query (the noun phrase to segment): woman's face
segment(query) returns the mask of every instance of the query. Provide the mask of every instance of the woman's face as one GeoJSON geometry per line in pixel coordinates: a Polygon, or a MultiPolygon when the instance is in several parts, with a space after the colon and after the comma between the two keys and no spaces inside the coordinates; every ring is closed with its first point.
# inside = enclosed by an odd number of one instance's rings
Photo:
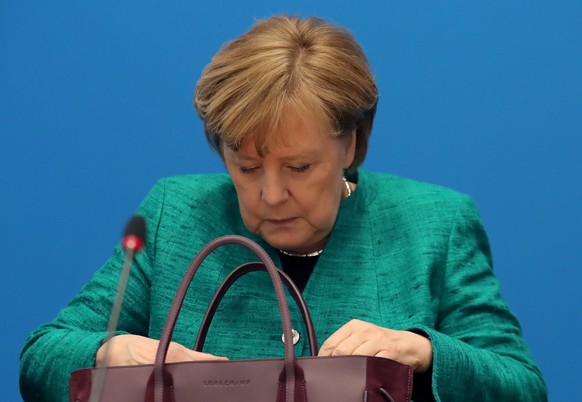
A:
{"type": "Polygon", "coordinates": [[[275,248],[301,253],[306,253],[322,249],[333,227],[345,188],[342,180],[343,170],[349,166],[354,158],[355,146],[355,133],[341,138],[335,138],[321,129],[321,125],[300,118],[295,114],[290,114],[280,132],[281,140],[276,142],[262,157],[257,154],[253,138],[245,140],[236,151],[226,146],[223,147],[224,160],[237,192],[240,210],[244,223],[248,230],[260,236],[275,248]]]}

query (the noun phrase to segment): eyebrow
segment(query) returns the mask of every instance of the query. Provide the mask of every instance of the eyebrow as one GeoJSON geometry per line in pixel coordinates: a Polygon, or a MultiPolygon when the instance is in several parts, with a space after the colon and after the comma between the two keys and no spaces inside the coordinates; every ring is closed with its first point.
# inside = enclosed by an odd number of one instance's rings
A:
{"type": "Polygon", "coordinates": [[[259,156],[249,156],[242,154],[241,154],[237,151],[234,152],[235,157],[238,161],[249,162],[254,162],[258,160],[263,159],[259,156]]]}
{"type": "MultiPolygon", "coordinates": [[[[316,150],[311,152],[304,152],[295,154],[285,155],[280,158],[283,162],[292,162],[310,160],[316,159],[319,154],[316,150]]],[[[256,162],[265,158],[257,155],[251,156],[245,155],[238,152],[234,152],[236,159],[240,162],[256,162]]]]}

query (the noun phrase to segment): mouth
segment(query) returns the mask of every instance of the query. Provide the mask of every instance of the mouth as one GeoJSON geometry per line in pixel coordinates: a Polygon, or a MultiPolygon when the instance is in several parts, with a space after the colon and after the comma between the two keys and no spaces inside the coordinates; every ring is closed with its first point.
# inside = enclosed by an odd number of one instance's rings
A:
{"type": "Polygon", "coordinates": [[[297,218],[288,218],[284,219],[268,219],[267,221],[271,224],[275,226],[280,227],[288,226],[293,223],[296,219],[297,218]]]}

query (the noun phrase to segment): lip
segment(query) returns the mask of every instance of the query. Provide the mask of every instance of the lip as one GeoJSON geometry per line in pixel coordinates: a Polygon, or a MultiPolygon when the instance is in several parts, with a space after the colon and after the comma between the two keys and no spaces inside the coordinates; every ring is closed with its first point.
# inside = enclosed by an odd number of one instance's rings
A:
{"type": "Polygon", "coordinates": [[[292,217],[294,218],[278,219],[268,219],[267,221],[272,224],[279,227],[286,226],[290,225],[296,218],[292,217]]]}

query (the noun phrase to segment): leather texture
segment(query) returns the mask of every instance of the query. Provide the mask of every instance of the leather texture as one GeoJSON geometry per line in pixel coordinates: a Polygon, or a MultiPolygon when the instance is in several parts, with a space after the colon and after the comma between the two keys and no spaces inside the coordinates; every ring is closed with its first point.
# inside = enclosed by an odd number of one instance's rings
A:
{"type": "MultiPolygon", "coordinates": [[[[217,401],[247,402],[409,402],[412,390],[412,367],[384,358],[364,356],[315,357],[317,350],[315,335],[307,307],[302,297],[291,281],[276,268],[267,253],[252,240],[239,236],[223,236],[208,243],[191,262],[177,291],[165,324],[154,364],[106,368],[105,380],[99,400],[110,402],[209,402],[217,401]],[[279,307],[285,339],[292,339],[291,319],[283,286],[283,280],[287,284],[291,294],[300,307],[309,335],[312,357],[295,358],[292,342],[284,342],[285,358],[223,361],[164,363],[178,315],[191,282],[202,261],[215,249],[226,244],[240,244],[250,249],[260,258],[261,262],[244,264],[227,277],[212,301],[206,314],[203,334],[196,343],[201,350],[206,332],[220,300],[234,281],[246,273],[256,270],[266,270],[271,278],[279,307]]],[[[88,368],[72,372],[69,383],[71,401],[82,402],[89,401],[92,383],[99,368],[88,368]]]]}

